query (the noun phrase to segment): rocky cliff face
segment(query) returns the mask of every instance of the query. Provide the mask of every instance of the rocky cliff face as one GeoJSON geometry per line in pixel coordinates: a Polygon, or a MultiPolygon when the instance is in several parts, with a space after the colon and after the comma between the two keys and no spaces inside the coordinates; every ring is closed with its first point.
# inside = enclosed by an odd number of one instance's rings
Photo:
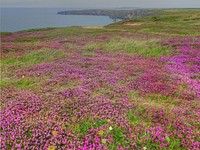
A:
{"type": "Polygon", "coordinates": [[[65,11],[61,11],[56,14],[67,15],[91,15],[104,16],[108,16],[113,19],[122,19],[122,20],[126,19],[137,18],[146,16],[150,16],[154,14],[155,14],[155,10],[107,10],[96,9],[92,10],[77,10],[65,11]]]}

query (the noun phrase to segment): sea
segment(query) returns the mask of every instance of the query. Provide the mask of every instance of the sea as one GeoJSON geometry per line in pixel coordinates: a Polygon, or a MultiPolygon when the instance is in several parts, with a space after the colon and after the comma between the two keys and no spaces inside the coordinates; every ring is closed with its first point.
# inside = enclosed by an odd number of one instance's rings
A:
{"type": "Polygon", "coordinates": [[[0,31],[3,32],[14,32],[22,30],[32,29],[36,28],[57,27],[79,26],[102,26],[107,25],[115,21],[117,21],[112,19],[107,16],[99,16],[79,15],[60,15],[56,13],[60,11],[71,10],[75,10],[79,9],[80,10],[82,8],[14,8],[8,7],[6,8],[0,8],[0,31]]]}

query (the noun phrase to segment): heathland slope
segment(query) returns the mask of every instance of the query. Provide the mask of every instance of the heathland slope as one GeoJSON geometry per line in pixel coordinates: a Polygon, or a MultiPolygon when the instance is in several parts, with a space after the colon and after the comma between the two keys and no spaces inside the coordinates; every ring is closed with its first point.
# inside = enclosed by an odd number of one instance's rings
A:
{"type": "Polygon", "coordinates": [[[15,149],[46,149],[50,150],[63,149],[96,150],[134,149],[139,150],[143,149],[182,150],[186,149],[199,150],[200,144],[200,123],[200,23],[200,9],[167,9],[162,15],[123,21],[103,27],[76,27],[35,29],[11,33],[1,33],[1,40],[1,119],[1,143],[0,148],[4,150],[15,149]]]}

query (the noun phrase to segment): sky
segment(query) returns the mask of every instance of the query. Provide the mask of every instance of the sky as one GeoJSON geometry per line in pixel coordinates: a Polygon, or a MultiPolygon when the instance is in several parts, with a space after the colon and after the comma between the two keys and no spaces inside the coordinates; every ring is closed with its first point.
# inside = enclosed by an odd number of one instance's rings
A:
{"type": "Polygon", "coordinates": [[[200,0],[1,0],[0,2],[0,6],[7,7],[133,7],[152,8],[200,8],[200,0]]]}

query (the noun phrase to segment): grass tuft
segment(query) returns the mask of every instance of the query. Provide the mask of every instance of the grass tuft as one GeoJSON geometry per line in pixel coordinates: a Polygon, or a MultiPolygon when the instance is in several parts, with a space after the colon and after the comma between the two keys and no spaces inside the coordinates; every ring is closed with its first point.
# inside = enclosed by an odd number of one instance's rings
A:
{"type": "Polygon", "coordinates": [[[26,67],[31,65],[38,64],[43,62],[47,62],[51,61],[55,58],[59,57],[59,58],[64,56],[64,52],[59,50],[45,49],[41,49],[41,50],[28,53],[27,55],[20,57],[11,57],[2,61],[1,64],[3,66],[8,66],[17,65],[26,66],[26,67]]]}

